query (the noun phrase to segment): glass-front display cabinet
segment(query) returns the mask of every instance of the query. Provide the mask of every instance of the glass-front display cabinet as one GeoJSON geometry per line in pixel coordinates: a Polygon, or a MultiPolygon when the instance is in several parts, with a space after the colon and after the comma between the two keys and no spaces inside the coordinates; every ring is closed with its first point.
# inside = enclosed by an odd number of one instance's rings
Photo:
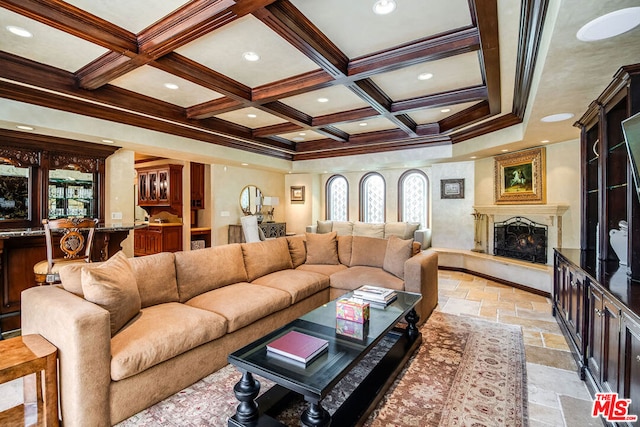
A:
{"type": "Polygon", "coordinates": [[[48,217],[51,219],[74,216],[81,217],[88,217],[92,218],[96,217],[94,198],[94,174],[74,170],[57,169],[49,171],[48,198],[48,217]]]}
{"type": "Polygon", "coordinates": [[[12,165],[5,160],[0,160],[0,221],[13,222],[17,222],[28,221],[31,216],[29,199],[31,191],[31,169],[28,167],[21,167],[12,165]]]}

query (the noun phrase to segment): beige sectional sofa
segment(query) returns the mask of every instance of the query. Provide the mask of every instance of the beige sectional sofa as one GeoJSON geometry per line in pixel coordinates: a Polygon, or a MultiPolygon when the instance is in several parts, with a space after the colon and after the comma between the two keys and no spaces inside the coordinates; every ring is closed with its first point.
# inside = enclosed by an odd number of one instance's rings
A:
{"type": "Polygon", "coordinates": [[[127,258],[120,252],[104,263],[84,264],[66,267],[61,273],[62,285],[30,288],[22,293],[22,334],[42,334],[59,349],[59,379],[61,412],[64,426],[103,426],[115,424],[182,389],[224,366],[229,353],[365,282],[423,294],[418,310],[424,322],[437,303],[437,252],[407,250],[409,241],[350,236],[337,237],[335,233],[274,239],[255,243],[233,244],[191,251],[159,254],[136,258],[127,258]]]}
{"type": "Polygon", "coordinates": [[[333,221],[329,220],[323,221],[318,220],[316,225],[310,225],[306,227],[306,232],[323,234],[336,231],[339,236],[346,235],[375,237],[388,239],[392,235],[407,239],[413,238],[415,242],[419,242],[423,250],[431,247],[431,229],[424,228],[420,229],[420,224],[411,222],[396,222],[374,223],[368,223],[357,221],[333,221]]]}

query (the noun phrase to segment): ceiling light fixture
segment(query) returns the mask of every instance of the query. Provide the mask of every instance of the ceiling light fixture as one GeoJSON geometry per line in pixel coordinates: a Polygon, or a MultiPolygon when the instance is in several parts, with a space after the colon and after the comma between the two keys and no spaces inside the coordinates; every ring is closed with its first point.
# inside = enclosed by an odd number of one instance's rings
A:
{"type": "Polygon", "coordinates": [[[439,110],[443,113],[447,113],[451,111],[451,109],[450,108],[447,108],[439,110]]]}
{"type": "Polygon", "coordinates": [[[504,152],[502,153],[507,152],[510,150],[506,149],[502,149],[501,152],[504,152]]]}
{"type": "Polygon", "coordinates": [[[374,3],[373,8],[374,13],[378,15],[386,15],[392,12],[396,9],[396,2],[393,0],[379,0],[374,3]]]}
{"type": "Polygon", "coordinates": [[[558,113],[560,114],[555,114],[546,116],[542,118],[541,119],[542,122],[557,122],[567,120],[575,116],[571,113],[558,113]]]}
{"type": "Polygon", "coordinates": [[[640,24],[640,7],[632,7],[618,10],[617,10],[594,19],[583,26],[578,31],[576,36],[579,40],[587,42],[601,40],[617,36],[631,30],[640,24]]]}
{"type": "Polygon", "coordinates": [[[368,124],[367,122],[363,122],[358,124],[360,125],[358,126],[364,127],[368,125],[368,124]]]}
{"type": "Polygon", "coordinates": [[[250,164],[246,163],[241,163],[242,166],[247,166],[250,164]]]}
{"type": "Polygon", "coordinates": [[[30,126],[22,125],[17,125],[16,128],[23,130],[31,131],[35,130],[35,128],[30,126]]]}
{"type": "Polygon", "coordinates": [[[102,139],[102,142],[110,144],[113,144],[114,142],[113,140],[109,139],[102,139]]]}
{"type": "Polygon", "coordinates": [[[27,30],[21,27],[19,27],[10,25],[6,27],[8,31],[15,35],[26,38],[30,38],[33,37],[33,34],[27,30]]]}
{"type": "Polygon", "coordinates": [[[180,87],[177,84],[173,83],[166,83],[165,82],[164,87],[171,90],[176,90],[180,87]]]}
{"type": "Polygon", "coordinates": [[[470,156],[470,159],[475,159],[478,157],[476,156],[470,156]]]}
{"type": "Polygon", "coordinates": [[[325,103],[329,101],[329,99],[324,97],[321,97],[316,100],[321,103],[325,103]]]}
{"type": "Polygon", "coordinates": [[[551,141],[546,139],[544,140],[539,141],[542,143],[548,143],[551,141]]]}
{"type": "Polygon", "coordinates": [[[256,118],[257,116],[256,114],[250,113],[246,115],[248,116],[246,117],[251,118],[256,118]]]}
{"type": "Polygon", "coordinates": [[[249,51],[244,53],[243,54],[243,58],[247,61],[254,62],[259,60],[261,58],[260,57],[257,53],[249,51]]]}
{"type": "Polygon", "coordinates": [[[420,73],[417,78],[420,80],[428,80],[432,78],[433,76],[433,74],[431,73],[420,73]]]}
{"type": "Polygon", "coordinates": [[[302,136],[306,136],[306,133],[304,132],[300,132],[299,135],[302,136]]]}

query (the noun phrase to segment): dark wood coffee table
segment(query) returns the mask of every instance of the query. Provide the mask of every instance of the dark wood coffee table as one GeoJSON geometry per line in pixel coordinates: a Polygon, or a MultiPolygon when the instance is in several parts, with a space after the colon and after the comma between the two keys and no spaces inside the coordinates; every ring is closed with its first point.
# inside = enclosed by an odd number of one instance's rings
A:
{"type": "Polygon", "coordinates": [[[398,291],[398,298],[384,309],[371,308],[367,337],[363,339],[356,339],[338,334],[336,330],[336,311],[335,300],[320,307],[229,355],[228,361],[242,371],[242,378],[233,388],[239,403],[236,413],[228,420],[228,426],[283,426],[268,413],[296,394],[302,395],[309,404],[300,416],[304,426],[352,426],[365,419],[382,397],[411,355],[419,346],[422,340],[416,325],[418,318],[414,308],[421,298],[419,294],[398,291]],[[328,340],[328,351],[305,367],[267,356],[266,344],[293,330],[328,340]],[[341,406],[334,412],[333,417],[321,406],[321,401],[343,377],[349,373],[386,335],[393,339],[395,343],[341,406]],[[277,384],[257,399],[261,385],[252,375],[259,375],[277,384]],[[405,328],[395,327],[404,317],[409,325],[405,328]]]}

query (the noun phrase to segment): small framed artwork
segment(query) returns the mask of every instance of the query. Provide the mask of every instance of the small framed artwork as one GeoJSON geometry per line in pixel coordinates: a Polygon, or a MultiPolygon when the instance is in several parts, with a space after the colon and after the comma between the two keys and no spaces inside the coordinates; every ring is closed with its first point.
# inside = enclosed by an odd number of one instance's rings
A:
{"type": "Polygon", "coordinates": [[[464,179],[441,179],[441,199],[464,199],[464,179]]]}
{"type": "Polygon", "coordinates": [[[495,157],[494,177],[495,199],[496,204],[542,204],[546,203],[545,186],[545,152],[544,147],[534,148],[495,157]]]}
{"type": "Polygon", "coordinates": [[[303,186],[291,186],[290,188],[290,192],[291,202],[294,203],[304,203],[305,199],[305,187],[303,186]]]}

